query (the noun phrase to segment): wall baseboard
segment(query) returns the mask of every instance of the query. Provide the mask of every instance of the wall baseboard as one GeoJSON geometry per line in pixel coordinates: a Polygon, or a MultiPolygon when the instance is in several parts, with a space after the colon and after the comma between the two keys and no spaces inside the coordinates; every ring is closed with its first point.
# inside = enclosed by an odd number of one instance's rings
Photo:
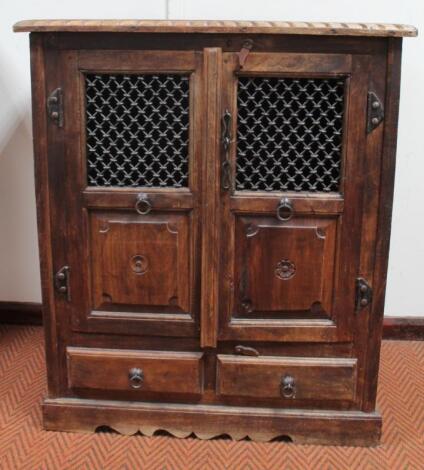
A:
{"type": "MultiPolygon", "coordinates": [[[[383,339],[398,340],[424,340],[424,316],[422,317],[385,317],[383,324],[383,339]]],[[[42,307],[41,303],[23,302],[14,302],[0,301],[0,323],[42,325],[42,307]]]]}
{"type": "Polygon", "coordinates": [[[398,340],[424,340],[424,317],[385,317],[383,324],[383,339],[398,340]]]}
{"type": "Polygon", "coordinates": [[[0,301],[0,323],[21,324],[38,325],[42,324],[42,303],[24,302],[18,302],[0,301]]]}

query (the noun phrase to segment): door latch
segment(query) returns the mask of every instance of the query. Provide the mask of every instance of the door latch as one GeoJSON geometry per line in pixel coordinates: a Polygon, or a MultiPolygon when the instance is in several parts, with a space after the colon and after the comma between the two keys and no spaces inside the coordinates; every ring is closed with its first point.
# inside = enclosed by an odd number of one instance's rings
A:
{"type": "Polygon", "coordinates": [[[62,295],[66,296],[66,300],[69,301],[71,300],[70,285],[70,266],[64,266],[54,275],[54,284],[56,292],[62,295]]]}
{"type": "Polygon", "coordinates": [[[231,142],[231,124],[232,118],[231,114],[228,109],[226,109],[222,118],[222,145],[224,152],[224,158],[222,163],[221,172],[221,188],[226,191],[230,189],[231,185],[231,166],[229,158],[229,149],[231,142]]]}
{"type": "Polygon", "coordinates": [[[237,54],[239,61],[239,69],[242,69],[244,65],[249,54],[253,47],[253,40],[251,39],[247,39],[247,40],[243,42],[241,50],[237,53],[237,54]]]}
{"type": "Polygon", "coordinates": [[[52,92],[47,99],[47,110],[49,118],[60,128],[63,127],[63,102],[62,89],[59,87],[52,92]]]}
{"type": "Polygon", "coordinates": [[[246,356],[251,356],[258,357],[259,355],[259,353],[255,348],[241,345],[237,345],[235,348],[235,353],[238,354],[246,356]]]}
{"type": "Polygon", "coordinates": [[[356,312],[366,307],[371,304],[372,298],[372,289],[369,285],[365,279],[360,277],[356,279],[356,312]]]}
{"type": "Polygon", "coordinates": [[[374,91],[368,91],[367,114],[367,133],[369,133],[379,126],[379,124],[383,121],[384,117],[384,108],[382,102],[374,91]]]}

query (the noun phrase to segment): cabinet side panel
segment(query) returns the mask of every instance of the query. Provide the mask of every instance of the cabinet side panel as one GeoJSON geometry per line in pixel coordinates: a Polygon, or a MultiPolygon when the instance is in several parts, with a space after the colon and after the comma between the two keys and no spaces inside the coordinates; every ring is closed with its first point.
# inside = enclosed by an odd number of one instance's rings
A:
{"type": "Polygon", "coordinates": [[[45,61],[43,38],[41,34],[31,33],[30,38],[30,47],[32,87],[32,108],[34,160],[37,218],[43,307],[43,319],[45,335],[46,354],[49,396],[56,396],[58,392],[58,370],[59,366],[57,350],[58,346],[58,340],[56,324],[56,316],[53,287],[52,288],[53,268],[51,245],[50,194],[47,157],[48,149],[47,143],[45,61]]]}
{"type": "MultiPolygon", "coordinates": [[[[362,180],[363,194],[360,263],[357,276],[364,279],[373,288],[373,275],[375,263],[375,253],[378,219],[379,196],[381,173],[381,162],[383,143],[384,127],[382,123],[369,133],[364,125],[363,131],[366,135],[366,144],[362,160],[362,165],[359,171],[359,176],[362,180]]],[[[358,360],[358,405],[362,410],[363,402],[364,388],[367,381],[367,362],[368,330],[372,308],[371,304],[356,311],[354,325],[355,330],[354,353],[358,360]]],[[[385,96],[387,49],[369,56],[369,66],[367,82],[367,91],[372,91],[383,103],[385,96]]]]}
{"type": "Polygon", "coordinates": [[[386,86],[384,130],[381,171],[376,250],[375,255],[375,265],[373,279],[373,305],[370,317],[367,353],[367,376],[364,392],[364,412],[375,408],[382,331],[387,273],[389,251],[393,198],[396,155],[397,133],[400,88],[402,39],[390,38],[388,42],[386,86]]]}

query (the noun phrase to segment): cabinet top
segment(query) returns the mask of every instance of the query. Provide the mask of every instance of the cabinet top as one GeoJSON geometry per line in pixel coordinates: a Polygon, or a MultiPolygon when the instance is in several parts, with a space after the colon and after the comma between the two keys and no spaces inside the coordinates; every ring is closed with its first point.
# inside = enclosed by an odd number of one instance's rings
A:
{"type": "Polygon", "coordinates": [[[221,21],[215,20],[211,21],[195,20],[25,20],[15,24],[13,28],[15,32],[126,32],[149,33],[222,33],[281,34],[357,36],[392,37],[412,37],[417,36],[417,29],[411,25],[376,23],[310,22],[268,21],[221,21]]]}

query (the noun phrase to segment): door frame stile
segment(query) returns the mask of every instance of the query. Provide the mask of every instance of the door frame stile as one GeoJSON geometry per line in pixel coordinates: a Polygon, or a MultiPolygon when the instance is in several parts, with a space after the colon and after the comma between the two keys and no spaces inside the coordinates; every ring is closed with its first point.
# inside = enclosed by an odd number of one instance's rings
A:
{"type": "Polygon", "coordinates": [[[219,211],[220,197],[220,153],[221,148],[219,139],[220,133],[222,62],[222,50],[218,48],[204,48],[203,84],[205,113],[204,111],[204,137],[202,173],[202,241],[201,258],[202,262],[201,275],[201,322],[200,343],[201,347],[216,347],[217,343],[218,315],[219,311],[219,289],[218,285],[219,275],[220,231],[219,211]]]}

